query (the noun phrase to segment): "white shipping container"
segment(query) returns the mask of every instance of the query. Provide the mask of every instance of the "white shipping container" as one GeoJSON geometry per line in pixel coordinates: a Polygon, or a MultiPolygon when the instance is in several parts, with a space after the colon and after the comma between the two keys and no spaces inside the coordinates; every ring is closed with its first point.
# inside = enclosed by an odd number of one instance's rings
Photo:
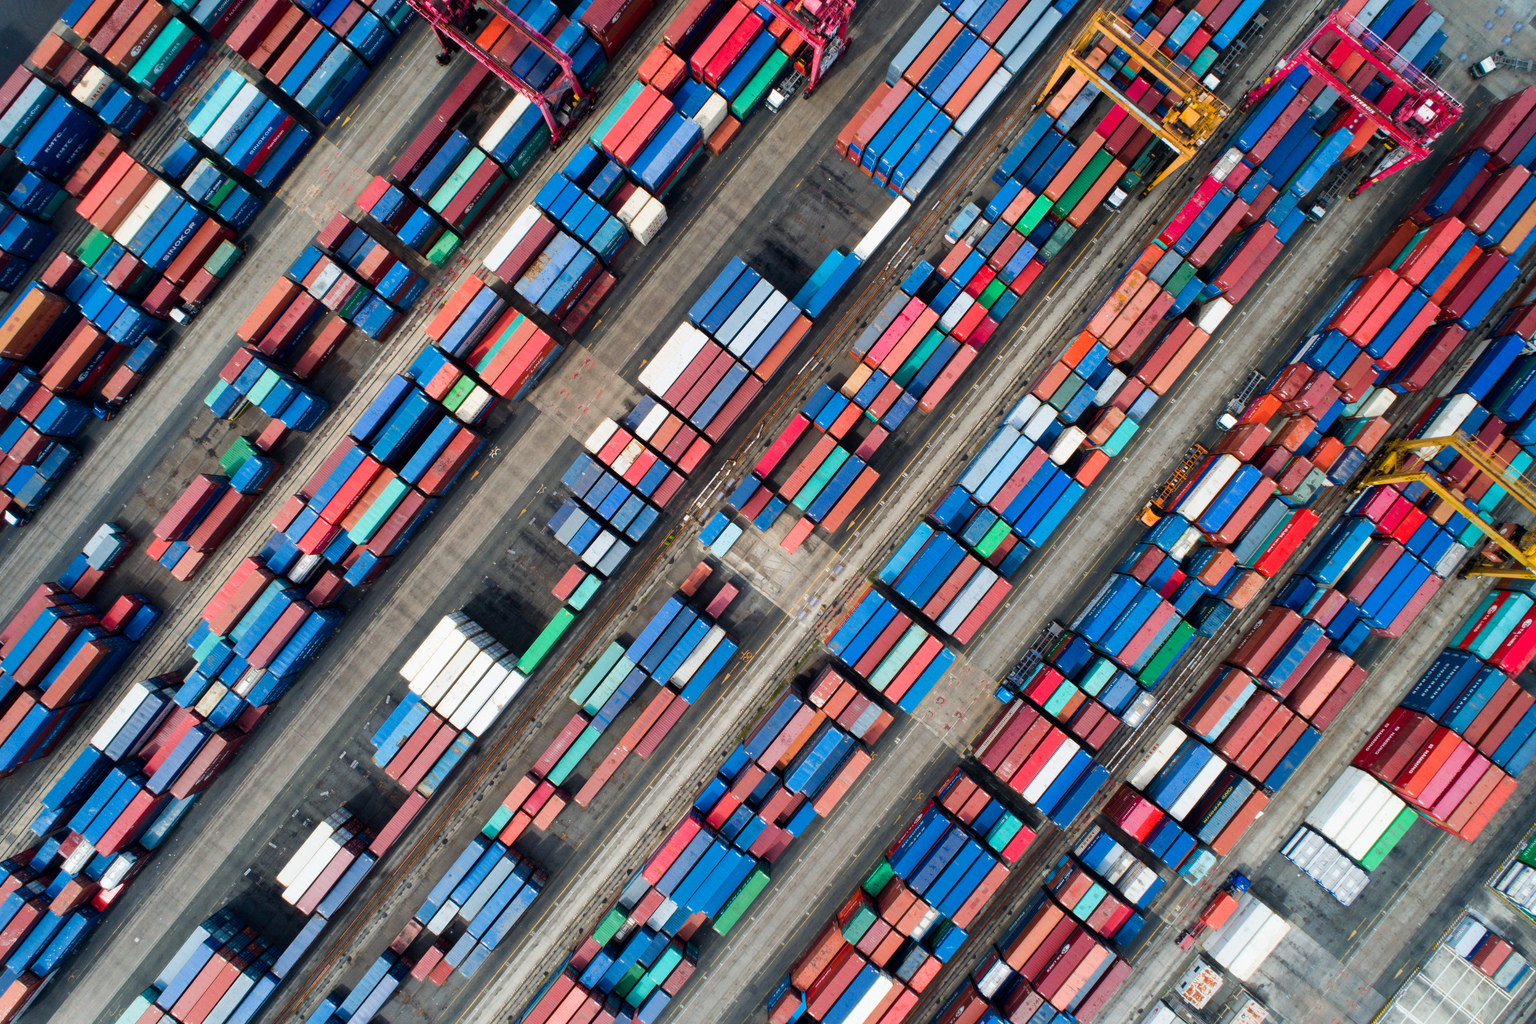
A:
{"type": "Polygon", "coordinates": [[[745,354],[759,338],[765,329],[789,302],[788,296],[775,290],[757,310],[750,319],[732,338],[728,347],[732,354],[739,357],[745,354]]]}
{"type": "Polygon", "coordinates": [[[755,315],[776,291],[770,283],[765,280],[759,280],[722,323],[715,335],[716,340],[723,346],[729,348],[748,320],[752,319],[755,315]]]}
{"type": "Polygon", "coordinates": [[[1037,777],[1029,783],[1023,794],[1026,801],[1032,804],[1036,803],[1070,761],[1080,748],[1076,742],[1068,738],[1046,763],[1037,777]]]}
{"type": "Polygon", "coordinates": [[[1048,452],[1049,459],[1057,465],[1064,465],[1077,451],[1083,444],[1086,438],[1086,434],[1080,427],[1072,426],[1062,431],[1057,440],[1048,452]]]}
{"type": "Polygon", "coordinates": [[[845,1024],[866,1024],[894,986],[893,980],[881,971],[870,988],[848,1013],[844,1019],[845,1024]]]}
{"type": "Polygon", "coordinates": [[[1384,786],[1378,784],[1369,790],[1358,811],[1338,829],[1336,836],[1329,836],[1339,848],[1347,853],[1359,846],[1363,838],[1369,836],[1358,856],[1363,855],[1375,842],[1398,813],[1397,797],[1384,786]]]}
{"type": "Polygon", "coordinates": [[[595,454],[601,450],[620,428],[618,423],[611,419],[604,419],[595,427],[593,431],[584,442],[585,449],[590,453],[595,454]]]}
{"type": "Polygon", "coordinates": [[[853,250],[852,255],[862,263],[868,260],[895,229],[911,208],[911,202],[899,195],[891,203],[853,250]]]}
{"type": "Polygon", "coordinates": [[[1188,555],[1201,540],[1203,536],[1197,528],[1190,525],[1169,550],[1169,555],[1177,560],[1181,560],[1188,555]]]}
{"type": "Polygon", "coordinates": [[[82,839],[76,848],[63,860],[60,870],[65,873],[66,877],[80,874],[95,856],[95,849],[94,844],[82,839]]]}
{"type": "Polygon", "coordinates": [[[656,402],[643,418],[635,430],[635,435],[643,440],[648,441],[666,421],[669,413],[666,407],[656,402]]]}
{"type": "Polygon", "coordinates": [[[346,821],[336,821],[334,813],[332,818],[318,825],[314,829],[275,877],[276,883],[288,887],[296,875],[304,869],[315,854],[334,834],[336,828],[346,821]]]}
{"type": "Polygon", "coordinates": [[[633,466],[635,462],[646,450],[645,446],[639,439],[632,439],[619,453],[615,458],[611,466],[613,473],[621,477],[633,466]]]}
{"type": "Polygon", "coordinates": [[[1276,915],[1271,914],[1252,941],[1247,944],[1228,967],[1229,971],[1240,980],[1248,982],[1254,974],[1289,932],[1290,926],[1288,922],[1276,915]]]}
{"type": "Polygon", "coordinates": [[[475,736],[482,735],[516,696],[526,682],[526,677],[515,669],[516,659],[509,656],[500,665],[508,669],[508,675],[482,707],[463,729],[475,736]]]}
{"type": "Polygon", "coordinates": [[[729,102],[718,93],[712,92],[692,119],[695,123],[699,125],[702,131],[702,136],[707,139],[719,128],[729,114],[729,102]]]}
{"type": "Polygon", "coordinates": [[[1021,430],[1022,435],[1037,443],[1055,421],[1056,417],[1056,410],[1049,406],[1041,406],[1030,417],[1021,430]]]}
{"type": "Polygon", "coordinates": [[[1228,766],[1226,762],[1219,757],[1212,757],[1200,770],[1195,777],[1172,804],[1168,810],[1169,816],[1181,821],[1189,814],[1215,783],[1217,779],[1228,766]]]}
{"type": "Polygon", "coordinates": [[[935,624],[944,632],[952,635],[985,595],[998,578],[995,572],[983,565],[978,568],[960,591],[941,612],[935,624]]]}
{"type": "MultiPolygon", "coordinates": [[[[467,693],[448,717],[449,722],[456,729],[462,731],[474,718],[506,680],[509,670],[506,648],[502,648],[502,654],[495,663],[489,666],[471,690],[467,693]]],[[[511,662],[515,664],[515,657],[511,662]]]]}
{"type": "Polygon", "coordinates": [[[283,898],[286,902],[295,903],[299,900],[345,845],[355,836],[355,831],[349,827],[343,827],[326,840],[300,871],[294,876],[292,881],[284,891],[283,898]]]}
{"type": "MultiPolygon", "coordinates": [[[[1429,438],[1449,436],[1455,433],[1477,407],[1477,401],[1471,394],[1459,393],[1451,396],[1440,410],[1420,432],[1419,436],[1429,438]]],[[[1423,457],[1428,458],[1434,454],[1435,449],[1426,447],[1415,450],[1423,457]]]]}
{"type": "Polygon", "coordinates": [[[1367,398],[1363,400],[1356,412],[1357,417],[1367,419],[1385,415],[1397,398],[1397,394],[1384,387],[1373,391],[1367,398]]]}
{"type": "Polygon", "coordinates": [[[206,718],[212,715],[219,704],[229,692],[229,687],[223,683],[214,682],[198,701],[194,704],[193,709],[196,713],[206,718]]]}
{"type": "Polygon", "coordinates": [[[954,126],[954,132],[962,136],[969,133],[997,100],[1011,83],[1013,73],[1004,68],[999,68],[964,109],[956,120],[954,126]]]}
{"type": "MultiPolygon", "coordinates": [[[[429,678],[424,670],[415,686],[420,685],[419,695],[429,706],[435,708],[480,651],[480,648],[472,642],[477,637],[464,640],[444,663],[437,673],[429,678]]],[[[444,645],[445,649],[452,646],[451,640],[444,645]]],[[[428,669],[433,664],[429,662],[428,669]]]]}
{"type": "Polygon", "coordinates": [[[479,385],[475,385],[472,391],[463,401],[455,412],[455,417],[465,424],[472,424],[482,415],[493,399],[491,393],[479,385]]]}
{"type": "Polygon", "coordinates": [[[255,685],[265,676],[265,669],[253,667],[246,670],[237,681],[232,691],[242,698],[247,696],[255,685]]]}
{"type": "Polygon", "coordinates": [[[256,85],[247,81],[234,96],[201,138],[211,148],[221,152],[233,141],[238,133],[254,116],[264,101],[264,97],[256,85]]]}
{"type": "Polygon", "coordinates": [[[1143,790],[1166,764],[1186,738],[1186,734],[1177,726],[1168,725],[1158,740],[1135,771],[1126,780],[1134,789],[1143,790]]]}
{"type": "Polygon", "coordinates": [[[580,561],[591,567],[596,567],[597,565],[613,546],[617,539],[616,535],[604,528],[600,533],[582,553],[580,561]]]}
{"type": "Polygon", "coordinates": [[[1199,482],[1180,503],[1175,513],[1194,523],[1243,465],[1233,454],[1222,454],[1215,458],[1199,482]]]}
{"type": "Polygon", "coordinates": [[[400,670],[400,675],[409,682],[435,651],[440,643],[453,631],[455,626],[469,621],[469,616],[461,610],[443,617],[434,626],[427,636],[407,660],[400,670]]]}
{"type": "Polygon", "coordinates": [[[94,110],[99,101],[113,83],[113,79],[97,66],[91,66],[71,91],[70,96],[78,102],[94,110]]]}
{"type": "Polygon", "coordinates": [[[476,689],[485,675],[508,651],[504,645],[497,643],[477,653],[464,672],[451,686],[436,707],[437,713],[446,718],[450,718],[472,691],[476,689]]]}
{"type": "Polygon", "coordinates": [[[1324,794],[1304,819],[1305,823],[1325,835],[1330,835],[1336,819],[1340,819],[1341,812],[1346,815],[1353,812],[1369,792],[1370,776],[1356,768],[1348,766],[1330,788],[1324,794]]]}
{"type": "Polygon", "coordinates": [[[669,899],[665,899],[647,921],[645,926],[658,931],[677,910],[677,905],[669,899]]]}
{"type": "Polygon", "coordinates": [[[975,298],[963,292],[953,300],[938,321],[938,327],[946,333],[953,330],[964,316],[975,304],[975,298]]]}
{"type": "Polygon", "coordinates": [[[725,630],[717,625],[713,625],[695,648],[672,675],[670,682],[679,686],[685,686],[725,637],[725,630]]]}
{"type": "Polygon", "coordinates": [[[642,245],[647,245],[654,240],[661,229],[667,222],[667,212],[665,207],[658,199],[650,198],[632,216],[628,226],[633,237],[642,245]]]}
{"type": "Polygon", "coordinates": [[[1110,370],[1108,375],[1095,392],[1094,404],[1100,406],[1107,405],[1127,379],[1126,374],[1118,369],[1110,370]]]}
{"type": "Polygon", "coordinates": [[[173,192],[172,186],[158,177],[142,198],[119,224],[111,237],[120,244],[127,245],[161,205],[170,198],[173,192]]]}
{"type": "Polygon", "coordinates": [[[1198,329],[1208,334],[1213,334],[1231,311],[1233,307],[1229,301],[1223,298],[1216,298],[1204,306],[1197,323],[1198,329]]]}
{"type": "Polygon", "coordinates": [[[479,148],[488,153],[492,151],[504,140],[506,135],[528,109],[531,104],[529,100],[520,94],[516,94],[481,136],[478,142],[479,148]]]}
{"type": "Polygon", "coordinates": [[[1181,1018],[1160,1001],[1157,1005],[1153,1007],[1140,1024],[1182,1024],[1181,1018]]]}
{"type": "Polygon", "coordinates": [[[707,336],[691,324],[685,322],[678,327],[652,359],[639,373],[638,380],[641,386],[660,396],[667,391],[708,342],[707,336]]]}
{"type": "Polygon", "coordinates": [[[483,260],[483,266],[487,269],[494,271],[504,262],[537,222],[541,215],[539,210],[530,204],[523,209],[511,226],[500,238],[483,260]]]}
{"type": "Polygon", "coordinates": [[[471,621],[454,625],[438,646],[409,679],[413,692],[424,693],[443,669],[469,639],[484,631],[475,623],[471,621]]]}
{"type": "Polygon", "coordinates": [[[1041,400],[1031,393],[1024,396],[1010,411],[1004,421],[1006,425],[1022,432],[1029,420],[1042,405],[1041,400]]]}
{"type": "Polygon", "coordinates": [[[616,216],[626,227],[630,227],[635,219],[646,205],[653,197],[645,189],[637,188],[621,207],[616,216]]]}
{"type": "Polygon", "coordinates": [[[156,691],[147,681],[140,680],[133,683],[91,738],[89,745],[103,751],[127,724],[139,707],[156,691]]]}
{"type": "Polygon", "coordinates": [[[1206,951],[1218,964],[1225,966],[1236,953],[1254,937],[1271,912],[1268,907],[1249,893],[1240,898],[1238,911],[1207,941],[1206,951]]]}

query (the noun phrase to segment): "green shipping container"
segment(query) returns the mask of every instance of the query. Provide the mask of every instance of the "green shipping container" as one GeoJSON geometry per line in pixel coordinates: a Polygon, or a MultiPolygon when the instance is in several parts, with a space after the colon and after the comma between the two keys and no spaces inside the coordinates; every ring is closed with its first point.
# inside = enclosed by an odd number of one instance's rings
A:
{"type": "Polygon", "coordinates": [[[1108,440],[1101,446],[1101,450],[1112,457],[1120,454],[1139,429],[1139,424],[1127,418],[1116,429],[1108,440]]]}
{"type": "Polygon", "coordinates": [[[445,397],[442,404],[450,411],[456,411],[474,390],[476,386],[474,378],[467,375],[460,378],[453,386],[445,397]]]}
{"type": "Polygon", "coordinates": [[[1071,225],[1063,220],[1057,227],[1040,251],[1040,258],[1042,263],[1048,262],[1056,257],[1075,234],[1076,229],[1071,225]]]}
{"type": "Polygon", "coordinates": [[[976,546],[976,552],[984,558],[990,557],[996,550],[1003,540],[1010,532],[1010,525],[1007,521],[999,519],[983,536],[976,546]]]}
{"type": "Polygon", "coordinates": [[[235,439],[221,457],[219,462],[221,475],[233,477],[249,458],[257,454],[255,446],[244,435],[235,439]]]}
{"type": "Polygon", "coordinates": [[[128,73],[130,80],[141,85],[148,85],[163,75],[193,37],[192,29],[178,19],[173,19],[162,28],[153,42],[146,47],[128,73]]]}
{"type": "Polygon", "coordinates": [[[1186,260],[1177,267],[1163,286],[1164,290],[1170,294],[1177,296],[1183,289],[1195,276],[1197,268],[1186,260]]]}
{"type": "Polygon", "coordinates": [[[614,641],[595,662],[570,693],[570,699],[577,705],[584,705],[592,693],[622,659],[628,661],[623,657],[624,646],[614,641]]]}
{"type": "Polygon", "coordinates": [[[1044,710],[1054,718],[1059,717],[1061,712],[1079,692],[1075,686],[1068,680],[1063,680],[1045,703],[1044,710]]]}
{"type": "Polygon", "coordinates": [[[1418,814],[1411,808],[1405,807],[1361,859],[1361,866],[1367,871],[1374,871],[1407,833],[1418,818],[1418,814]]]}
{"type": "Polygon", "coordinates": [[[1194,636],[1194,627],[1182,620],[1137,677],[1140,684],[1144,687],[1150,689],[1155,687],[1176,662],[1194,636]]]}
{"type": "Polygon", "coordinates": [[[426,259],[435,266],[443,266],[451,259],[461,242],[460,236],[448,230],[436,242],[425,255],[426,259]]]}
{"type": "Polygon", "coordinates": [[[495,812],[482,829],[480,833],[490,839],[494,840],[514,815],[514,811],[504,806],[498,806],[495,812]]]}
{"type": "Polygon", "coordinates": [[[827,456],[808,481],[798,492],[792,502],[798,508],[807,510],[836,473],[853,454],[846,449],[837,446],[827,456]]]}
{"type": "Polygon", "coordinates": [[[1040,196],[1029,206],[1023,215],[1015,225],[1015,229],[1026,235],[1032,232],[1051,209],[1052,203],[1047,197],[1040,196]]]}
{"type": "Polygon", "coordinates": [[[246,400],[253,404],[259,405],[267,396],[280,379],[280,375],[274,369],[267,369],[258,379],[256,383],[245,396],[246,400]]]}
{"type": "Polygon", "coordinates": [[[348,538],[355,544],[362,545],[368,543],[410,491],[410,486],[397,478],[390,481],[354,527],[348,533],[348,538]]]}
{"type": "Polygon", "coordinates": [[[550,782],[557,786],[562,785],[583,758],[593,748],[602,731],[589,724],[582,732],[556,764],[547,777],[550,782]]]}
{"type": "Polygon", "coordinates": [[[110,236],[96,229],[92,228],[76,249],[76,256],[87,266],[93,267],[97,261],[113,243],[110,236]]]}
{"type": "Polygon", "coordinates": [[[855,944],[859,941],[879,917],[872,907],[865,905],[859,907],[844,926],[841,933],[847,942],[855,944]]]}
{"type": "Polygon", "coordinates": [[[613,105],[609,112],[597,125],[589,135],[589,139],[594,147],[600,148],[602,140],[646,88],[644,84],[637,80],[632,82],[613,105]]]}
{"type": "Polygon", "coordinates": [[[898,369],[892,378],[899,386],[905,388],[926,362],[943,342],[946,334],[934,327],[923,339],[898,369]]]}
{"type": "Polygon", "coordinates": [[[1051,210],[1056,216],[1065,217],[1075,208],[1089,190],[1106,171],[1113,159],[1112,155],[1105,149],[1100,148],[1062,194],[1051,210]]]}
{"type": "Polygon", "coordinates": [[[926,640],[929,636],[923,627],[913,624],[902,636],[872,672],[869,681],[876,690],[883,692],[926,640]]]}
{"type": "Polygon", "coordinates": [[[789,56],[781,50],[775,49],[742,90],[731,103],[730,114],[743,122],[761,102],[788,66],[789,56]]]}
{"type": "Polygon", "coordinates": [[[442,213],[450,202],[455,198],[471,176],[487,158],[485,154],[477,149],[472,149],[470,153],[464,157],[442,185],[438,188],[429,201],[430,208],[435,212],[442,213]]]}
{"type": "Polygon", "coordinates": [[[760,867],[755,868],[724,907],[713,923],[713,929],[717,934],[726,935],[739,921],[755,900],[766,887],[770,879],[767,873],[760,867]]]}
{"type": "Polygon", "coordinates": [[[600,946],[604,945],[623,928],[627,920],[627,916],[616,907],[611,909],[599,924],[593,934],[593,940],[600,946]]]}
{"type": "Polygon", "coordinates": [[[519,659],[516,666],[517,670],[525,675],[531,674],[547,656],[554,645],[574,621],[576,615],[563,607],[549,622],[530,646],[519,659]]]}
{"type": "Polygon", "coordinates": [[[976,301],[986,309],[990,310],[1001,296],[1007,291],[1007,287],[1001,280],[994,278],[976,301]]]}
{"type": "Polygon", "coordinates": [[[1023,822],[1010,812],[1006,812],[1002,818],[996,823],[986,836],[986,845],[995,852],[1001,852],[1023,827],[1023,822]]]}
{"type": "Polygon", "coordinates": [[[222,279],[238,262],[243,254],[242,249],[230,241],[226,240],[221,242],[214,252],[205,263],[203,268],[216,278],[222,279]]]}
{"type": "Polygon", "coordinates": [[[570,607],[578,611],[583,610],[600,587],[602,581],[594,575],[588,574],[583,581],[573,592],[567,602],[570,607]]]}
{"type": "Polygon", "coordinates": [[[871,896],[878,896],[894,875],[894,871],[888,860],[883,858],[863,883],[863,890],[871,896]]]}

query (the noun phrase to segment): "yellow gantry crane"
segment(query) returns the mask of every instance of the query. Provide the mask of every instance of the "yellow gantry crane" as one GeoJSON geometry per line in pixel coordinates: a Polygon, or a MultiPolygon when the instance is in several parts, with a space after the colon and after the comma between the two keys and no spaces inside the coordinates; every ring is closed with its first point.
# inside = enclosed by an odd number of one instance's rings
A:
{"type": "Polygon", "coordinates": [[[1444,483],[1428,465],[1443,449],[1450,448],[1469,461],[1476,469],[1494,479],[1504,492],[1536,516],[1536,486],[1482,442],[1462,431],[1450,436],[1398,440],[1388,444],[1375,464],[1358,485],[1359,489],[1380,484],[1420,482],[1456,510],[1508,555],[1508,561],[1483,556],[1465,571],[1466,576],[1536,580],[1536,537],[1523,545],[1507,535],[1496,525],[1485,520],[1480,512],[1444,483]]]}
{"type": "Polygon", "coordinates": [[[1150,190],[1193,157],[1231,110],[1193,75],[1158,50],[1159,41],[1141,36],[1125,18],[1106,10],[1095,11],[1075,41],[1065,51],[1034,105],[1038,108],[1057,90],[1063,71],[1076,70],[1173,150],[1177,158],[1147,186],[1150,190]],[[1140,107],[1109,80],[1121,68],[1129,73],[1146,72],[1169,90],[1158,99],[1168,104],[1168,112],[1160,120],[1140,107]],[[1106,76],[1103,68],[1112,61],[1116,63],[1106,76]],[[1129,57],[1121,62],[1115,51],[1121,51],[1129,57]]]}

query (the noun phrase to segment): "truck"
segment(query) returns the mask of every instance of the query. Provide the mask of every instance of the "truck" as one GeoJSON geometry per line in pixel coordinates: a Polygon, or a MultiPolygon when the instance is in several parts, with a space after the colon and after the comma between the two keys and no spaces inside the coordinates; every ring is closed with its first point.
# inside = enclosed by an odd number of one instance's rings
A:
{"type": "Polygon", "coordinates": [[[1238,907],[1239,898],[1249,890],[1250,882],[1242,873],[1234,872],[1212,898],[1200,915],[1179,938],[1178,945],[1180,949],[1189,949],[1198,937],[1207,930],[1218,929],[1229,920],[1238,907]]]}
{"type": "Polygon", "coordinates": [[[1222,431],[1232,430],[1238,423],[1238,419],[1254,396],[1266,381],[1265,375],[1257,369],[1252,369],[1246,380],[1233,399],[1229,401],[1223,411],[1218,417],[1215,424],[1222,431]]]}

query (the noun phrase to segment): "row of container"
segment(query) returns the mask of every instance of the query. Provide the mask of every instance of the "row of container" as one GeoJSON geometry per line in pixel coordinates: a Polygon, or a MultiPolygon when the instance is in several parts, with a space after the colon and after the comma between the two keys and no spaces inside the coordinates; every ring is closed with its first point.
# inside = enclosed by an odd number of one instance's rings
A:
{"type": "Polygon", "coordinates": [[[956,655],[938,639],[874,590],[868,590],[826,642],[827,650],[875,690],[906,712],[914,710],[953,662],[956,655]]]}
{"type": "Polygon", "coordinates": [[[909,824],[865,880],[801,956],[769,1003],[769,1020],[783,1022],[805,1016],[815,1020],[902,1021],[943,965],[958,949],[972,920],[1007,878],[1009,868],[1027,849],[1036,833],[957,768],[939,788],[930,804],[909,824]]]}
{"type": "Polygon", "coordinates": [[[1494,932],[1485,924],[1468,915],[1453,925],[1445,940],[1445,945],[1506,991],[1514,991],[1530,970],[1529,962],[1514,950],[1509,940],[1494,932]]]}
{"type": "Polygon", "coordinates": [[[473,388],[513,400],[523,399],[565,348],[527,317],[509,306],[492,287],[476,275],[471,275],[454,293],[437,316],[428,324],[425,332],[434,342],[442,364],[433,379],[434,390],[460,391],[467,399],[473,388]]]}
{"type": "Polygon", "coordinates": [[[1068,0],[1051,5],[984,5],[964,13],[936,8],[898,52],[881,83],[837,137],[837,150],[894,194],[914,202],[981,119],[993,106],[1075,5],[1068,0]]]}
{"type": "MultiPolygon", "coordinates": [[[[567,964],[528,1005],[526,1021],[558,1020],[582,1007],[598,1008],[610,996],[618,997],[635,1020],[654,1020],[679,991],[691,970],[679,978],[665,950],[693,941],[707,922],[721,935],[728,934],[770,882],[768,869],[817,818],[829,814],[872,760],[867,748],[844,727],[826,711],[842,691],[841,680],[825,676],[803,697],[792,688],[759,720],[694,803],[692,810],[670,833],[625,888],[618,901],[567,964]]],[[[855,724],[872,743],[885,728],[861,713],[855,724]]]]}
{"type": "Polygon", "coordinates": [[[1085,1022],[1097,1019],[1131,971],[1128,965],[1044,891],[1033,898],[976,971],[984,988],[966,978],[936,1019],[946,1022],[979,1021],[989,1012],[1008,1019],[1054,1021],[1065,1019],[1085,1022]]]}
{"type": "Polygon", "coordinates": [[[269,83],[323,125],[330,124],[360,88],[374,68],[386,58],[396,39],[414,20],[414,14],[404,2],[378,2],[372,10],[360,3],[303,3],[297,6],[278,0],[274,3],[257,3],[230,33],[229,46],[269,83]]]}
{"type": "Polygon", "coordinates": [[[1020,700],[1010,699],[982,732],[975,749],[979,763],[1001,781],[1053,821],[1063,827],[1080,813],[1108,781],[1108,774],[1084,745],[1020,700]]]}
{"type": "Polygon", "coordinates": [[[455,969],[470,978],[532,905],[546,884],[544,873],[512,851],[509,844],[477,835],[433,887],[412,920],[422,933],[438,936],[409,969],[409,978],[441,985],[455,969]]]}

